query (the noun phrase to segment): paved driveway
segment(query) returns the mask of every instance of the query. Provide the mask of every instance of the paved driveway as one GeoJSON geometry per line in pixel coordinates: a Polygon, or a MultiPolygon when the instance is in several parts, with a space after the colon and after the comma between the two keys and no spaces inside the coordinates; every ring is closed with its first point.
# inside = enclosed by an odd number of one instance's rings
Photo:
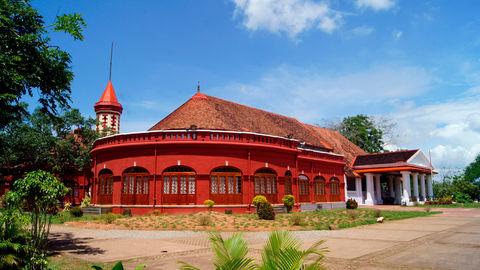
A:
{"type": "MultiPolygon", "coordinates": [[[[294,233],[307,246],[320,239],[326,240],[325,244],[330,251],[327,255],[327,266],[331,269],[480,269],[480,209],[440,209],[445,213],[428,217],[416,218],[335,231],[299,231],[294,233]]],[[[146,263],[149,269],[176,269],[179,261],[186,261],[204,269],[212,269],[212,255],[206,233],[200,232],[167,231],[99,230],[83,229],[64,226],[52,226],[52,246],[54,250],[76,257],[94,262],[102,262],[122,260],[129,260],[126,264],[128,268],[139,263],[146,263]]],[[[243,233],[251,249],[250,253],[253,257],[260,258],[259,251],[269,233],[260,232],[243,233]]]]}

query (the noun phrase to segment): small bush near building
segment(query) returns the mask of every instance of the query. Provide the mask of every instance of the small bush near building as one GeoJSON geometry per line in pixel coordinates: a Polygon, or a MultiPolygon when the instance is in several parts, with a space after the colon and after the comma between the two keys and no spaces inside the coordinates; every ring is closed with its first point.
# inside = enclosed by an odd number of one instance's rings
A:
{"type": "Polygon", "coordinates": [[[355,199],[351,199],[351,198],[347,200],[346,204],[346,208],[349,209],[356,209],[358,208],[358,204],[355,199]]]}
{"type": "Polygon", "coordinates": [[[213,207],[215,204],[216,203],[212,200],[208,199],[204,201],[204,205],[208,208],[209,211],[211,211],[213,207]]]}
{"type": "Polygon", "coordinates": [[[211,216],[209,215],[200,215],[198,218],[198,225],[203,226],[207,226],[211,224],[212,222],[211,216]]]}
{"type": "Polygon", "coordinates": [[[71,208],[69,212],[70,212],[71,216],[78,218],[83,216],[83,210],[79,207],[74,207],[72,208],[71,208]]]}
{"type": "Polygon", "coordinates": [[[273,206],[268,202],[264,203],[261,203],[257,209],[257,213],[259,218],[265,220],[275,220],[275,214],[273,206]]]}
{"type": "Polygon", "coordinates": [[[294,214],[290,217],[290,223],[295,226],[300,226],[304,223],[304,219],[301,214],[296,213],[294,214]]]}
{"type": "Polygon", "coordinates": [[[163,213],[159,210],[152,210],[154,211],[150,212],[150,215],[157,216],[163,215],[161,214],[163,213]]]}
{"type": "Polygon", "coordinates": [[[431,211],[431,208],[430,207],[425,207],[424,209],[426,213],[427,211],[427,213],[431,211]]]}
{"type": "Polygon", "coordinates": [[[357,211],[350,209],[351,210],[347,210],[347,215],[351,218],[349,219],[356,220],[358,218],[359,214],[357,211]]]}
{"type": "Polygon", "coordinates": [[[112,213],[108,213],[103,215],[102,214],[101,218],[104,222],[108,224],[112,224],[113,222],[114,221],[120,217],[121,216],[112,213]]]}
{"type": "Polygon", "coordinates": [[[283,202],[286,209],[289,214],[291,212],[293,207],[295,203],[295,199],[293,195],[286,195],[282,198],[282,202],[283,202]]]}
{"type": "Polygon", "coordinates": [[[380,218],[382,215],[382,211],[379,209],[375,209],[375,210],[374,214],[376,218],[380,218]]]}
{"type": "Polygon", "coordinates": [[[122,215],[124,216],[131,217],[132,215],[131,209],[127,208],[123,209],[122,215]]]}
{"type": "Polygon", "coordinates": [[[268,201],[265,196],[262,195],[258,195],[253,198],[252,203],[257,209],[258,212],[259,205],[264,203],[268,203],[268,201]]]}
{"type": "Polygon", "coordinates": [[[86,207],[90,206],[91,202],[91,198],[89,196],[85,196],[82,201],[80,207],[86,207]]]}
{"type": "Polygon", "coordinates": [[[233,210],[231,209],[225,209],[225,214],[231,215],[232,213],[233,215],[233,210]]]}

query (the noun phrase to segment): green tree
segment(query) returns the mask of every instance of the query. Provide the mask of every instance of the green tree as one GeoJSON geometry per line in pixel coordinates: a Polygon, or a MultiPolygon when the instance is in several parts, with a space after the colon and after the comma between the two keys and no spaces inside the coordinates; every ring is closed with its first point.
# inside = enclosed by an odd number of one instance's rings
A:
{"type": "Polygon", "coordinates": [[[38,95],[38,101],[41,105],[44,112],[55,115],[58,107],[67,107],[70,100],[70,84],[73,78],[73,74],[70,66],[71,58],[69,54],[53,44],[48,36],[53,30],[67,33],[77,40],[83,40],[82,30],[87,26],[80,14],[66,14],[58,16],[52,25],[46,25],[42,16],[31,5],[29,0],[0,0],[0,125],[0,129],[19,118],[28,114],[27,107],[21,100],[24,95],[33,96],[33,89],[38,95]]]}
{"type": "Polygon", "coordinates": [[[383,147],[384,143],[383,138],[384,132],[381,127],[377,127],[374,122],[369,116],[363,115],[357,115],[344,118],[341,123],[333,127],[337,130],[344,136],[352,142],[367,152],[371,153],[383,151],[384,149],[383,147]]]}
{"type": "Polygon", "coordinates": [[[465,168],[464,176],[467,181],[474,183],[479,187],[480,187],[480,154],[478,154],[475,160],[471,163],[465,168]]]}
{"type": "MultiPolygon", "coordinates": [[[[252,269],[267,270],[288,269],[292,270],[309,269],[315,270],[324,269],[322,262],[326,248],[320,248],[324,241],[319,241],[315,243],[309,248],[305,250],[301,249],[300,241],[293,236],[290,232],[280,231],[271,232],[263,249],[261,263],[258,265],[254,263],[253,259],[247,258],[248,248],[246,241],[238,234],[233,235],[232,237],[225,240],[218,234],[211,234],[210,239],[215,255],[214,264],[216,270],[237,270],[252,269]]],[[[182,270],[197,270],[198,268],[180,261],[182,270]]]]}
{"type": "Polygon", "coordinates": [[[21,209],[29,213],[31,227],[30,231],[31,239],[31,244],[37,251],[44,251],[51,224],[52,216],[58,212],[59,202],[66,194],[68,190],[57,178],[50,173],[40,170],[26,173],[25,178],[19,180],[14,183],[13,191],[9,192],[21,209]]]}
{"type": "Polygon", "coordinates": [[[71,178],[82,172],[89,171],[91,166],[91,162],[89,153],[91,149],[93,142],[98,136],[93,127],[96,120],[89,118],[84,118],[77,109],[71,109],[64,112],[57,117],[52,117],[44,113],[38,109],[23,121],[17,121],[10,123],[7,127],[0,131],[0,175],[11,175],[16,179],[23,177],[26,172],[40,169],[54,173],[64,181],[72,180],[71,178]]]}

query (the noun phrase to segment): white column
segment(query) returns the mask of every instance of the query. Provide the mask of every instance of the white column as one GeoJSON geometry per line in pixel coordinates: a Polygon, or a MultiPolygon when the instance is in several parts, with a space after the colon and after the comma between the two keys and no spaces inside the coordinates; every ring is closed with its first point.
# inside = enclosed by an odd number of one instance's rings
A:
{"type": "Polygon", "coordinates": [[[389,175],[387,176],[388,180],[388,186],[390,197],[394,198],[395,197],[394,184],[394,180],[392,175],[389,175]]]}
{"type": "Polygon", "coordinates": [[[344,197],[345,203],[348,199],[348,190],[347,186],[348,180],[347,182],[347,177],[344,173],[344,193],[345,195],[344,197]]]}
{"type": "Polygon", "coordinates": [[[420,174],[420,178],[421,190],[422,201],[426,201],[426,191],[425,187],[426,189],[425,180],[425,174],[420,174]]]}
{"type": "Polygon", "coordinates": [[[366,176],[366,197],[365,204],[368,205],[373,205],[374,203],[374,196],[373,198],[374,192],[374,187],[373,174],[369,173],[367,173],[366,176]]]}
{"type": "Polygon", "coordinates": [[[403,194],[402,203],[404,203],[407,205],[412,205],[411,201],[410,200],[411,193],[410,178],[410,171],[401,171],[402,176],[403,188],[403,194]]]}
{"type": "Polygon", "coordinates": [[[382,204],[383,202],[382,198],[381,193],[380,176],[382,176],[378,174],[376,175],[375,176],[375,189],[376,187],[375,194],[376,204],[382,204]]]}
{"type": "Polygon", "coordinates": [[[434,194],[433,193],[433,187],[432,178],[431,174],[428,174],[427,177],[427,187],[428,195],[429,199],[433,199],[434,194]]]}
{"type": "Polygon", "coordinates": [[[418,173],[412,173],[413,177],[413,196],[415,196],[416,200],[419,201],[420,201],[419,197],[418,180],[418,173]]]}
{"type": "Polygon", "coordinates": [[[362,181],[361,177],[356,177],[355,179],[356,193],[357,201],[359,204],[363,204],[363,200],[362,185],[362,181]]]}
{"type": "Polygon", "coordinates": [[[401,177],[395,177],[395,203],[397,204],[401,204],[402,193],[402,189],[401,185],[402,185],[401,177]]]}

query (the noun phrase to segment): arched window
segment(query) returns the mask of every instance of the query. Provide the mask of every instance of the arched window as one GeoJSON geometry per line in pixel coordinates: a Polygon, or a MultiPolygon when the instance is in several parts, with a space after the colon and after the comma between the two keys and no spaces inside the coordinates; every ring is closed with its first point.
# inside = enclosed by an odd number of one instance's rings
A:
{"type": "Polygon", "coordinates": [[[271,202],[275,203],[278,201],[277,194],[277,176],[276,172],[268,168],[258,169],[254,176],[254,185],[255,195],[264,195],[271,202]]]}
{"type": "Polygon", "coordinates": [[[298,176],[299,192],[299,201],[302,202],[309,202],[310,200],[310,198],[309,193],[310,195],[309,188],[309,178],[305,175],[300,175],[298,176]]]}
{"type": "Polygon", "coordinates": [[[196,186],[196,182],[195,171],[189,167],[185,166],[174,166],[166,169],[163,173],[163,203],[170,204],[190,204],[195,203],[196,186]]]}
{"type": "Polygon", "coordinates": [[[242,203],[242,174],[240,170],[236,168],[232,167],[221,167],[213,170],[210,174],[210,196],[213,201],[220,203],[227,204],[242,203]]]}
{"type": "Polygon", "coordinates": [[[326,201],[326,192],[325,188],[326,182],[324,178],[320,176],[316,176],[314,179],[314,189],[315,201],[319,201],[321,202],[326,201]]]}
{"type": "Polygon", "coordinates": [[[330,196],[331,201],[339,201],[340,199],[340,182],[338,178],[334,177],[333,176],[330,180],[330,196]]]}
{"type": "Polygon", "coordinates": [[[122,204],[148,204],[149,184],[149,172],[144,168],[135,166],[127,169],[123,172],[122,179],[122,204]]]}
{"type": "Polygon", "coordinates": [[[111,170],[107,169],[103,169],[99,172],[98,177],[98,189],[97,194],[100,195],[112,195],[113,193],[113,174],[111,170]]]}
{"type": "Polygon", "coordinates": [[[292,195],[292,175],[290,171],[288,171],[285,173],[284,188],[284,195],[292,195]]]}

